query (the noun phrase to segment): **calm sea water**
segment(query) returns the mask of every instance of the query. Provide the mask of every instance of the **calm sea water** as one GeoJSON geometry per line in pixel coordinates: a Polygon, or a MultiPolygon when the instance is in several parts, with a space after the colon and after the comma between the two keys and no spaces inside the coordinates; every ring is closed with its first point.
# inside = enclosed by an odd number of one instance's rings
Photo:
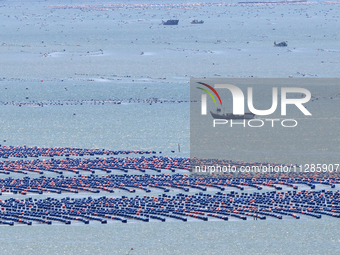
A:
{"type": "MultiPolygon", "coordinates": [[[[120,3],[109,1],[0,1],[0,143],[6,145],[55,146],[119,149],[141,149],[161,151],[166,155],[189,156],[190,127],[189,118],[189,103],[180,101],[189,101],[189,77],[267,77],[271,78],[340,77],[339,68],[339,5],[322,4],[265,6],[230,6],[206,5],[193,8],[162,7],[158,5],[152,8],[136,9],[95,10],[67,8],[54,8],[47,5],[67,5],[120,3]],[[172,103],[131,103],[95,105],[90,103],[81,105],[70,100],[130,100],[154,98],[177,101],[172,103]],[[162,26],[160,21],[178,17],[180,21],[178,26],[162,26]],[[12,106],[15,104],[34,102],[45,102],[44,107],[30,106],[12,106]],[[274,41],[288,41],[288,48],[273,47],[274,41]],[[191,19],[201,19],[205,21],[203,25],[190,25],[191,19]],[[63,105],[56,105],[59,101],[68,102],[63,105]],[[177,153],[178,143],[182,151],[177,153]]],[[[174,221],[164,223],[98,224],[92,223],[86,226],[76,224],[70,225],[1,227],[0,254],[94,254],[125,254],[133,248],[130,254],[286,254],[339,253],[338,220],[325,217],[321,221],[304,218],[300,220],[232,221],[193,222],[181,223],[174,221]]],[[[318,87],[315,93],[331,108],[338,105],[339,99],[329,100],[330,96],[338,98],[338,93],[318,87]]],[[[339,134],[335,124],[333,136],[337,139],[339,134]]],[[[180,3],[175,1],[156,1],[160,3],[180,3]]],[[[333,152],[338,153],[335,146],[333,152]]]]}

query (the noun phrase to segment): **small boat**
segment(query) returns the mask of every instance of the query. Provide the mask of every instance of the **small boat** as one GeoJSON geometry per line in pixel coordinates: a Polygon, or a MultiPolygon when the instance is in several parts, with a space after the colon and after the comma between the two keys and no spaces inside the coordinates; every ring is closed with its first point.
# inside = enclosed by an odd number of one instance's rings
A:
{"type": "Polygon", "coordinates": [[[203,24],[204,22],[205,21],[201,20],[200,21],[196,19],[193,20],[189,23],[194,24],[203,24]]]}
{"type": "MultiPolygon", "coordinates": [[[[211,110],[210,112],[211,114],[214,119],[253,119],[255,116],[255,114],[249,112],[244,114],[245,115],[235,115],[231,113],[222,114],[214,113],[211,110]]],[[[218,107],[217,112],[221,112],[221,108],[220,110],[218,107]]]]}
{"type": "Polygon", "coordinates": [[[274,46],[279,47],[287,47],[288,46],[287,41],[283,41],[279,43],[276,43],[276,41],[274,41],[274,46]]]}
{"type": "Polygon", "coordinates": [[[168,20],[165,22],[166,21],[162,21],[162,25],[178,25],[179,20],[168,20]]]}

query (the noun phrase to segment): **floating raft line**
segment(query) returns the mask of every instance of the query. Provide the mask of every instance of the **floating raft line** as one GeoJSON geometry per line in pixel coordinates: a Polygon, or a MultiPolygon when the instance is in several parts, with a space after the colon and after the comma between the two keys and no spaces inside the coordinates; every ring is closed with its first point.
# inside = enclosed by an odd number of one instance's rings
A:
{"type": "Polygon", "coordinates": [[[226,187],[231,187],[243,191],[245,186],[256,188],[258,191],[265,187],[269,187],[278,190],[282,190],[282,186],[292,187],[294,189],[298,189],[298,184],[308,185],[311,189],[315,189],[315,185],[327,185],[331,188],[336,188],[335,184],[340,184],[339,178],[331,178],[324,180],[320,179],[316,180],[293,179],[261,178],[257,179],[217,178],[200,178],[192,177],[186,174],[176,174],[172,175],[168,174],[152,175],[147,174],[139,175],[130,175],[126,174],[120,175],[112,175],[100,176],[92,175],[81,175],[69,177],[62,176],[54,177],[49,177],[41,176],[38,178],[22,177],[24,178],[13,178],[9,177],[0,179],[0,193],[10,192],[14,194],[20,194],[25,195],[29,193],[43,194],[47,192],[60,194],[63,192],[76,193],[80,192],[99,193],[102,191],[113,193],[118,189],[133,193],[138,189],[149,193],[153,189],[158,189],[168,193],[172,189],[179,189],[187,192],[191,189],[205,191],[212,188],[224,191],[226,187]]]}
{"type": "Polygon", "coordinates": [[[129,220],[148,222],[152,219],[164,222],[167,218],[186,222],[188,219],[206,221],[213,219],[227,221],[232,217],[241,220],[257,219],[265,220],[269,217],[279,219],[290,218],[299,219],[303,217],[312,217],[320,220],[324,216],[340,218],[340,194],[338,190],[334,191],[322,190],[318,191],[308,190],[298,191],[293,190],[284,192],[274,191],[262,193],[257,192],[251,193],[240,193],[233,191],[229,193],[218,192],[214,195],[201,192],[194,195],[179,193],[174,195],[142,196],[128,197],[124,196],[120,197],[78,198],[67,197],[60,199],[49,197],[42,199],[32,199],[34,198],[0,200],[0,215],[1,223],[6,225],[41,223],[50,225],[55,222],[69,225],[76,221],[88,224],[92,221],[98,221],[104,225],[110,220],[117,220],[125,223],[129,220]]]}
{"type": "Polygon", "coordinates": [[[26,174],[29,172],[40,174],[44,174],[45,171],[61,174],[67,172],[78,174],[82,171],[93,173],[96,171],[102,171],[106,173],[110,173],[116,171],[128,172],[128,170],[134,170],[142,172],[149,170],[159,172],[168,170],[174,172],[177,170],[190,170],[190,161],[188,158],[155,156],[147,157],[142,156],[138,158],[127,157],[121,158],[112,157],[106,158],[71,158],[61,159],[53,158],[46,160],[34,159],[34,160],[0,161],[0,174],[16,173],[26,174]]]}
{"type": "Polygon", "coordinates": [[[156,151],[128,150],[118,150],[96,149],[83,149],[79,148],[59,147],[50,148],[46,147],[39,147],[17,146],[10,146],[0,145],[0,157],[7,159],[10,158],[25,158],[30,157],[34,158],[39,157],[60,157],[64,156],[67,157],[74,156],[78,157],[89,156],[102,156],[123,155],[136,154],[141,155],[156,154],[156,151]]]}

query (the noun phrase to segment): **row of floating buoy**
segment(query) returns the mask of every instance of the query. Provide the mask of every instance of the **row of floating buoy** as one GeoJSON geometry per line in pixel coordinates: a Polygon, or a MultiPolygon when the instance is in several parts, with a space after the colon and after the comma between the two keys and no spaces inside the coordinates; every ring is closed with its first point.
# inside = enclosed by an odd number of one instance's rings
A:
{"type": "Polygon", "coordinates": [[[299,219],[303,217],[311,217],[319,219],[325,216],[336,218],[340,218],[340,195],[339,191],[322,190],[318,191],[304,190],[300,192],[294,190],[283,192],[273,191],[262,193],[257,192],[251,193],[240,193],[233,191],[226,193],[218,192],[214,195],[201,192],[193,195],[179,193],[174,195],[142,196],[128,197],[124,196],[120,197],[78,198],[67,197],[60,199],[49,197],[42,199],[32,199],[34,198],[0,200],[0,223],[5,225],[41,223],[50,225],[54,222],[69,224],[76,221],[88,224],[92,221],[97,221],[105,225],[110,220],[115,220],[125,223],[131,220],[136,221],[148,222],[152,219],[164,222],[170,219],[183,221],[194,220],[208,221],[212,219],[226,221],[232,218],[241,220],[254,219],[266,220],[268,216],[277,219],[286,219],[290,218],[299,219]]]}
{"type": "Polygon", "coordinates": [[[63,192],[75,193],[82,192],[99,193],[102,191],[112,193],[119,189],[133,194],[137,190],[142,190],[148,193],[153,189],[161,190],[168,193],[170,190],[179,189],[187,192],[191,189],[197,189],[204,191],[218,189],[223,192],[227,187],[232,187],[243,191],[245,187],[254,187],[258,190],[262,190],[263,187],[270,187],[276,190],[282,190],[282,187],[286,186],[295,190],[301,185],[306,185],[313,189],[318,185],[328,186],[335,189],[336,184],[340,184],[340,178],[333,178],[316,180],[290,179],[262,178],[255,179],[223,178],[198,178],[192,177],[186,174],[169,174],[151,175],[147,174],[141,175],[127,175],[129,174],[100,176],[91,174],[91,175],[66,176],[50,177],[41,176],[37,178],[24,177],[15,179],[10,177],[0,179],[0,195],[5,192],[25,195],[29,193],[43,194],[44,193],[53,193],[60,194],[63,192]]]}
{"type": "MultiPolygon", "coordinates": [[[[167,170],[174,172],[177,170],[191,170],[193,161],[197,164],[197,159],[184,158],[180,157],[170,157],[156,156],[148,157],[142,156],[138,158],[127,157],[115,158],[117,157],[98,158],[100,157],[86,159],[86,158],[68,158],[63,159],[59,158],[53,158],[53,156],[50,152],[52,158],[48,159],[23,160],[11,161],[10,160],[0,161],[0,174],[4,174],[17,173],[26,174],[30,172],[42,174],[46,171],[61,174],[64,172],[69,172],[77,174],[81,171],[87,171],[93,173],[97,170],[103,171],[107,173],[114,171],[120,171],[127,172],[130,170],[136,170],[142,172],[149,170],[159,172],[162,170],[167,170]]],[[[256,165],[260,167],[264,165],[272,167],[278,167],[279,163],[248,163],[229,160],[218,160],[213,162],[213,163],[217,162],[223,165],[226,164],[236,169],[236,171],[230,175],[238,175],[238,177],[247,176],[252,176],[252,173],[243,173],[237,170],[246,165],[256,165]]],[[[109,152],[104,150],[98,150],[96,151],[92,151],[86,154],[92,156],[106,154],[106,155],[117,154],[128,154],[132,153],[145,154],[157,153],[154,151],[113,151],[109,152]]],[[[66,152],[76,156],[83,156],[84,154],[79,154],[72,149],[67,149],[66,152]]],[[[289,176],[293,172],[287,173],[279,173],[273,172],[266,175],[285,175],[289,176]]],[[[15,153],[10,155],[21,157],[33,156],[33,154],[28,154],[24,155],[19,153],[15,153]]],[[[321,173],[313,173],[320,175],[328,175],[333,173],[326,172],[321,173]]],[[[18,148],[4,147],[7,151],[12,150],[14,151],[18,148]]],[[[254,173],[254,177],[262,175],[260,173],[254,173]]],[[[42,154],[36,153],[35,156],[41,155],[44,156],[48,154],[42,154]]],[[[8,154],[4,153],[3,157],[8,158],[8,154]]],[[[211,163],[211,160],[206,160],[207,163],[211,163]]],[[[212,174],[212,176],[219,176],[216,174],[212,174]]],[[[57,151],[56,155],[61,155],[57,151]]],[[[228,176],[227,172],[224,176],[228,176]]],[[[334,170],[335,176],[337,174],[334,170]]],[[[38,150],[44,149],[43,147],[38,150]]]]}
{"type": "MultiPolygon", "coordinates": [[[[244,7],[259,6],[287,5],[294,5],[313,6],[319,4],[319,2],[313,2],[301,1],[297,0],[298,1],[243,1],[232,3],[220,2],[216,3],[206,2],[197,2],[189,3],[185,2],[181,3],[163,3],[151,4],[147,3],[137,4],[124,3],[120,4],[105,4],[83,5],[48,5],[47,7],[54,9],[80,9],[83,11],[97,11],[120,10],[118,11],[127,10],[138,10],[136,11],[144,10],[142,11],[151,10],[173,10],[177,9],[184,10],[194,10],[201,9],[204,7],[235,7],[240,6],[244,7]]],[[[321,3],[324,5],[331,5],[338,4],[338,1],[333,2],[331,1],[326,1],[321,3]]]]}
{"type": "MultiPolygon", "coordinates": [[[[118,150],[96,149],[92,149],[70,148],[66,147],[46,148],[37,147],[17,146],[0,146],[0,157],[6,158],[11,158],[15,157],[19,158],[36,157],[59,157],[63,156],[70,157],[97,156],[127,155],[132,154],[136,154],[140,155],[147,154],[156,154],[157,152],[152,150],[148,151],[134,150],[118,150]]],[[[192,166],[209,165],[215,166],[216,165],[228,167],[239,169],[241,167],[293,167],[297,165],[292,165],[276,163],[260,162],[253,162],[249,163],[241,161],[226,160],[218,159],[203,159],[191,158],[193,159],[186,158],[186,160],[190,160],[192,166]]],[[[176,151],[170,151],[174,153],[176,151]]]]}
{"type": "MultiPolygon", "coordinates": [[[[135,98],[130,98],[128,99],[117,99],[95,100],[60,100],[28,101],[0,101],[0,105],[7,106],[17,106],[21,107],[24,106],[34,107],[55,106],[72,106],[93,105],[107,105],[138,104],[148,104],[153,105],[151,104],[176,103],[189,103],[189,100],[181,100],[150,98],[143,99],[135,98]]],[[[65,88],[66,92],[68,90],[66,86],[65,88]]],[[[91,79],[87,81],[94,81],[91,79]]],[[[30,99],[27,96],[26,99],[30,99]]]]}
{"type": "Polygon", "coordinates": [[[127,172],[130,170],[136,170],[142,172],[149,170],[157,172],[161,172],[161,170],[168,170],[172,172],[176,170],[190,170],[190,160],[187,158],[177,157],[157,156],[146,157],[142,156],[138,158],[127,157],[121,158],[112,157],[106,158],[68,158],[62,159],[58,158],[44,159],[9,161],[11,160],[0,161],[0,173],[4,174],[17,173],[27,174],[29,172],[42,174],[46,171],[54,173],[62,174],[65,172],[69,172],[77,174],[81,171],[93,173],[96,171],[102,171],[110,174],[112,171],[127,172]]]}
{"type": "MultiPolygon", "coordinates": [[[[138,155],[147,154],[156,154],[156,151],[129,150],[116,150],[94,149],[88,149],[72,148],[64,147],[46,148],[38,147],[16,146],[10,146],[0,145],[0,157],[5,158],[10,158],[14,157],[18,158],[37,157],[60,157],[64,156],[68,157],[73,156],[81,157],[86,156],[106,156],[119,155],[140,154],[138,155]]],[[[162,153],[161,151],[157,153],[162,153]]]]}
{"type": "MultiPolygon", "coordinates": [[[[190,170],[195,174],[195,167],[203,165],[225,167],[235,169],[236,174],[240,177],[245,176],[251,176],[252,173],[237,171],[245,167],[254,167],[260,170],[266,168],[280,168],[295,169],[299,166],[293,165],[276,163],[260,162],[248,162],[218,159],[177,158],[171,157],[146,157],[134,158],[128,157],[119,159],[109,156],[116,155],[123,155],[136,154],[141,155],[146,154],[156,154],[156,151],[125,150],[86,149],[62,147],[58,148],[47,148],[20,146],[0,146],[0,156],[6,159],[16,157],[20,158],[35,157],[50,157],[50,160],[22,161],[0,161],[0,174],[8,174],[11,172],[25,174],[28,172],[33,172],[41,174],[45,171],[53,172],[61,174],[65,171],[71,172],[77,174],[81,171],[88,171],[93,173],[97,170],[101,170],[109,173],[113,170],[127,172],[130,170],[137,170],[143,172],[147,170],[152,170],[158,172],[162,170],[168,170],[173,172],[177,169],[190,170]],[[105,158],[85,159],[75,158],[84,156],[105,156],[105,158]],[[65,160],[58,158],[52,158],[55,157],[67,156],[65,160]]],[[[328,175],[327,172],[314,174],[328,175]]],[[[212,173],[213,177],[219,175],[218,173],[212,173]]],[[[276,174],[276,170],[268,174],[276,174]]],[[[228,175],[228,173],[223,173],[223,175],[228,175]]],[[[280,174],[284,174],[282,171],[280,174]]]]}
{"type": "MultiPolygon", "coordinates": [[[[104,225],[110,221],[119,221],[123,223],[130,221],[140,221],[144,222],[155,221],[179,220],[185,222],[191,220],[207,221],[212,219],[226,221],[232,218],[240,220],[246,220],[250,218],[264,220],[269,216],[278,219],[308,217],[320,218],[324,216],[338,218],[340,214],[340,202],[339,191],[315,191],[316,185],[327,186],[334,189],[336,184],[340,184],[340,179],[338,173],[316,173],[310,174],[288,173],[275,173],[271,175],[267,173],[244,174],[240,173],[220,175],[172,174],[164,174],[150,175],[144,171],[149,170],[157,172],[168,170],[172,172],[179,170],[190,171],[190,158],[154,156],[144,156],[137,157],[122,157],[58,158],[23,160],[9,161],[11,160],[0,161],[0,173],[56,173],[62,175],[55,177],[40,176],[36,178],[29,177],[15,178],[8,177],[0,179],[0,194],[7,193],[26,195],[30,193],[39,195],[44,193],[59,194],[66,192],[71,193],[98,193],[103,192],[112,193],[118,190],[135,193],[137,189],[148,193],[156,189],[166,192],[173,190],[181,190],[187,192],[193,189],[202,191],[193,195],[180,193],[175,195],[142,196],[126,197],[75,198],[69,197],[58,199],[50,197],[43,199],[32,198],[0,200],[0,224],[7,225],[25,224],[29,226],[33,223],[50,225],[54,223],[69,225],[73,222],[88,224],[94,220],[104,225]],[[240,193],[233,191],[229,193],[223,193],[227,187],[242,190],[250,187],[260,190],[265,187],[276,190],[264,193],[240,193]],[[85,175],[69,176],[64,176],[63,173],[78,173],[83,170],[85,175]],[[214,189],[221,190],[214,195],[202,193],[214,189]],[[297,191],[300,185],[309,186],[310,190],[297,191]],[[142,174],[125,174],[130,170],[139,170],[142,174]],[[106,174],[101,176],[94,175],[95,171],[101,171],[106,174]],[[114,170],[124,172],[120,175],[110,174],[114,170]],[[280,192],[284,186],[294,190],[280,192]]],[[[43,148],[11,147],[1,146],[6,151],[18,151],[39,153],[43,156],[57,151],[62,153],[77,154],[82,149],[66,148],[43,148]]],[[[228,160],[213,159],[201,160],[194,159],[195,163],[224,164],[239,166],[247,165],[251,166],[265,164],[277,167],[278,163],[250,163],[228,160]]],[[[105,155],[106,150],[83,150],[83,153],[88,153],[92,156],[105,155]]],[[[122,151],[122,154],[128,154],[134,151],[122,151]]]]}

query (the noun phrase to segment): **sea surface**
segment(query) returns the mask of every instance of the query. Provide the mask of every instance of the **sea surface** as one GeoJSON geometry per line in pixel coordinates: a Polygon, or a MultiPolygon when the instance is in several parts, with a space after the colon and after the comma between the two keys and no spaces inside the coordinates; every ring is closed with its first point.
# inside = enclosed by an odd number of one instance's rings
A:
{"type": "MultiPolygon", "coordinates": [[[[340,31],[340,2],[314,2],[279,5],[239,5],[234,0],[221,3],[183,3],[173,0],[135,1],[10,1],[2,0],[0,7],[0,145],[19,146],[98,148],[121,150],[154,150],[166,156],[190,157],[190,78],[314,78],[340,78],[340,31]],[[179,19],[179,26],[162,26],[161,20],[179,19]],[[274,47],[274,42],[288,41],[288,47],[274,47]],[[203,25],[190,25],[192,19],[205,20],[203,25]]],[[[340,254],[339,219],[327,217],[317,220],[303,217],[299,220],[234,221],[184,222],[173,221],[144,223],[138,222],[81,225],[83,224],[41,226],[0,226],[0,254],[140,254],[340,254]]],[[[321,121],[315,132],[326,139],[316,144],[311,142],[293,145],[294,154],[300,153],[305,161],[312,161],[316,155],[325,154],[327,160],[339,159],[339,116],[340,84],[338,88],[317,87],[311,93],[328,109],[333,109],[334,115],[326,115],[333,124],[323,133],[325,124],[321,121]]],[[[252,150],[249,154],[231,153],[232,160],[271,160],[271,156],[262,151],[252,150]]],[[[273,152],[275,157],[283,154],[282,161],[289,162],[288,144],[295,142],[293,137],[283,145],[284,150],[273,152]]],[[[319,108],[315,100],[310,106],[311,110],[319,108]]],[[[124,192],[116,192],[114,196],[130,195],[124,192]]],[[[3,195],[0,199],[7,199],[13,195],[3,195]]],[[[91,196],[85,192],[76,196],[91,196]]],[[[35,195],[38,200],[46,195],[35,195]]],[[[104,192],[100,196],[113,196],[104,192]]],[[[68,196],[64,194],[55,197],[68,196]]]]}

